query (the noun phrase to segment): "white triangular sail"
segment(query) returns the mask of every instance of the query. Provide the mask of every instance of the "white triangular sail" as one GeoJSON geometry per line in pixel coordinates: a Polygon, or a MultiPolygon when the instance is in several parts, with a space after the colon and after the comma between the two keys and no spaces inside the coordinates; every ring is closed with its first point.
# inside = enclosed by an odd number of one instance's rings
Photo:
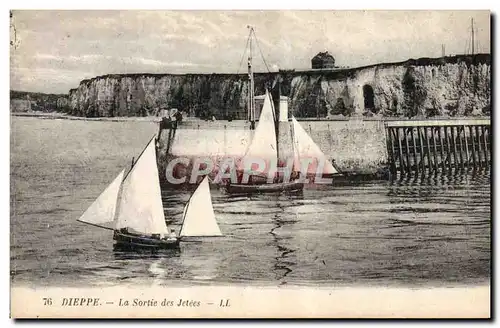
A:
{"type": "Polygon", "coordinates": [[[169,230],[166,224],[163,209],[156,157],[155,143],[150,141],[146,148],[141,155],[122,184],[122,189],[120,194],[116,217],[116,229],[127,228],[132,232],[136,232],[146,234],[168,234],[169,230]]]}
{"type": "Polygon", "coordinates": [[[185,205],[183,222],[181,230],[179,234],[180,237],[222,236],[222,234],[216,220],[212,204],[210,190],[207,176],[205,177],[201,184],[197,188],[190,198],[189,202],[185,205]]]}
{"type": "MultiPolygon", "coordinates": [[[[267,89],[266,92],[263,107],[260,116],[252,141],[245,154],[242,163],[247,163],[248,160],[253,162],[261,160],[268,164],[269,162],[273,163],[277,161],[277,143],[275,126],[275,122],[272,104],[271,97],[267,89]]],[[[242,169],[245,167],[239,167],[242,169]]]]}
{"type": "Polygon", "coordinates": [[[307,158],[313,161],[313,168],[312,172],[306,172],[309,173],[317,173],[315,168],[323,166],[322,172],[318,173],[329,174],[334,174],[338,172],[334,167],[328,160],[326,156],[303,128],[293,116],[292,117],[294,135],[295,139],[295,143],[301,160],[307,158]]]}
{"type": "Polygon", "coordinates": [[[106,188],[77,221],[99,226],[104,228],[113,229],[111,224],[114,220],[117,201],[120,186],[123,180],[124,170],[122,170],[113,181],[106,188]],[[105,225],[109,223],[109,227],[105,225]]]}

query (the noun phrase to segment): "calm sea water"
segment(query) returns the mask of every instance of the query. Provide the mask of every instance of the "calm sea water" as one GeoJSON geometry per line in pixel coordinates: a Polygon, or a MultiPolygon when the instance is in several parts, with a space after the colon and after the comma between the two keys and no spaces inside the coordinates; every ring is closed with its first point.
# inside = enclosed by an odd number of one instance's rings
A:
{"type": "MultiPolygon", "coordinates": [[[[232,284],[236,283],[266,285],[294,284],[307,285],[428,285],[488,283],[490,278],[490,176],[488,172],[477,172],[455,177],[440,177],[415,181],[384,181],[307,188],[296,196],[276,195],[245,197],[230,197],[213,188],[212,193],[215,213],[225,237],[182,244],[180,250],[151,254],[124,253],[113,250],[112,232],[80,223],[75,221],[116,175],[140,152],[157,128],[156,124],[145,122],[91,122],[12,117],[11,129],[11,279],[15,285],[58,286],[145,284],[167,285],[180,284],[232,284]]],[[[166,216],[173,227],[179,224],[183,207],[189,196],[189,190],[171,190],[164,188],[163,197],[166,216]]]]}

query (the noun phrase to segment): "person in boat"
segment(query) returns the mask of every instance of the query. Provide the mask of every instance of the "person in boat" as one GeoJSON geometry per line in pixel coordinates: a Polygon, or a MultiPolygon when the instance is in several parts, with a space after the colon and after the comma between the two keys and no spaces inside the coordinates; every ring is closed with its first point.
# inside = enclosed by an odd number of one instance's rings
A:
{"type": "Polygon", "coordinates": [[[171,120],[167,109],[166,107],[162,107],[161,110],[161,117],[159,125],[159,130],[157,140],[160,140],[161,134],[163,130],[170,128],[171,124],[171,120]]]}
{"type": "Polygon", "coordinates": [[[177,128],[178,124],[183,121],[183,115],[181,111],[177,111],[174,116],[175,118],[175,127],[173,128],[177,128]]]}
{"type": "Polygon", "coordinates": [[[292,181],[296,180],[300,178],[300,172],[298,171],[293,171],[292,173],[291,171],[290,180],[292,181]]]}
{"type": "Polygon", "coordinates": [[[182,114],[180,112],[177,108],[172,108],[170,111],[169,120],[170,118],[170,128],[175,129],[173,130],[177,129],[178,123],[182,118],[182,114]]]}
{"type": "Polygon", "coordinates": [[[177,238],[177,236],[174,229],[172,229],[170,233],[167,235],[165,239],[168,240],[176,240],[177,238]]]}

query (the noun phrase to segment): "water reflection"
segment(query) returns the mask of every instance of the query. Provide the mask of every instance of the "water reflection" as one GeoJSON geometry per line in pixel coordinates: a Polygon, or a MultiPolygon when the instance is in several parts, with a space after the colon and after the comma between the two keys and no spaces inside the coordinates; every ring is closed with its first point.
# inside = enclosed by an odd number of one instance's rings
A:
{"type": "Polygon", "coordinates": [[[486,169],[463,172],[459,171],[451,173],[442,173],[427,175],[415,176],[401,175],[396,178],[388,182],[388,187],[389,195],[392,195],[413,193],[427,189],[439,190],[441,188],[445,188],[447,189],[455,187],[462,188],[471,188],[476,185],[483,187],[490,185],[490,170],[486,168],[486,169]]]}
{"type": "Polygon", "coordinates": [[[292,213],[286,210],[291,207],[292,207],[295,200],[304,200],[303,193],[291,195],[278,197],[278,202],[276,202],[276,207],[282,212],[274,214],[273,221],[273,226],[270,232],[273,238],[273,244],[277,249],[277,255],[275,258],[274,271],[276,280],[280,281],[280,284],[285,284],[287,283],[285,279],[289,274],[293,272],[293,268],[297,265],[297,261],[295,258],[296,249],[290,247],[290,243],[289,240],[292,239],[293,235],[286,236],[286,231],[293,231],[293,226],[298,222],[296,210],[292,208],[292,213]]]}
{"type": "Polygon", "coordinates": [[[113,244],[113,254],[115,260],[126,260],[149,259],[158,259],[165,258],[180,257],[180,248],[164,249],[138,249],[136,248],[132,249],[126,246],[118,244],[113,244]]]}
{"type": "MultiPolygon", "coordinates": [[[[277,255],[275,258],[276,261],[274,265],[274,269],[276,280],[282,280],[293,270],[289,267],[297,263],[293,262],[287,261],[287,255],[296,251],[281,244],[282,238],[279,234],[274,231],[280,229],[284,223],[281,219],[280,215],[276,213],[274,220],[275,226],[271,229],[270,233],[273,237],[273,243],[277,249],[277,255]]],[[[285,282],[281,282],[282,284],[285,282]]]]}
{"type": "Polygon", "coordinates": [[[477,167],[479,168],[460,169],[445,171],[425,171],[418,175],[412,174],[403,174],[399,173],[391,180],[389,180],[391,184],[416,185],[450,185],[471,183],[476,184],[482,184],[490,182],[490,175],[491,171],[490,167],[477,167]]]}

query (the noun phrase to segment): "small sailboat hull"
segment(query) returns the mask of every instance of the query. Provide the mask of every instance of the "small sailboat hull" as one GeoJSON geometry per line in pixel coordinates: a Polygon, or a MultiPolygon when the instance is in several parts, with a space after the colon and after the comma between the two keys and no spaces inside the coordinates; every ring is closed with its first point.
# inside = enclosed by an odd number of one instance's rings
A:
{"type": "Polygon", "coordinates": [[[121,248],[134,249],[167,249],[178,248],[180,245],[180,238],[164,239],[155,238],[151,236],[146,236],[138,235],[130,233],[126,233],[114,230],[113,240],[115,240],[115,245],[121,248]]]}
{"type": "Polygon", "coordinates": [[[228,184],[223,187],[226,192],[233,194],[261,193],[291,192],[295,192],[302,191],[305,183],[296,181],[296,182],[277,183],[267,184],[228,184]]]}

